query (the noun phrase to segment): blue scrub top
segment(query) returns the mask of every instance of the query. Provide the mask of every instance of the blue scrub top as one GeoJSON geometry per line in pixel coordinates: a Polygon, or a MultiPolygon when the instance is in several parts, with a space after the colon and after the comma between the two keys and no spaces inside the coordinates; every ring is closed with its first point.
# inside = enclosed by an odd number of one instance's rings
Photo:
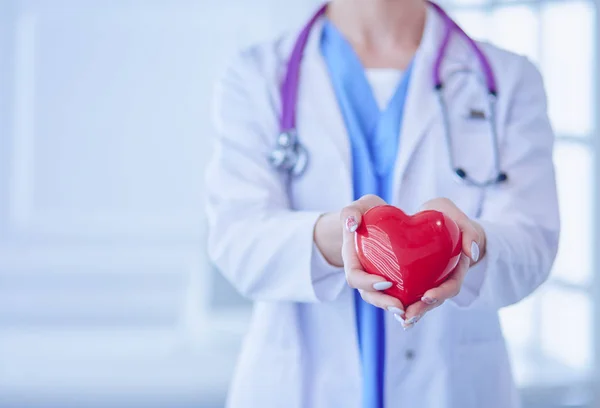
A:
{"type": "MultiPolygon", "coordinates": [[[[326,19],[321,40],[321,51],[329,71],[330,77],[346,127],[351,145],[354,200],[368,194],[376,194],[389,203],[393,200],[392,187],[394,170],[399,144],[399,138],[406,97],[413,64],[406,71],[404,77],[386,108],[382,112],[377,103],[361,62],[349,43],[330,21],[326,19]]],[[[360,349],[363,383],[363,408],[384,408],[385,337],[384,311],[363,301],[359,293],[355,290],[355,303],[358,341],[360,349]]]]}

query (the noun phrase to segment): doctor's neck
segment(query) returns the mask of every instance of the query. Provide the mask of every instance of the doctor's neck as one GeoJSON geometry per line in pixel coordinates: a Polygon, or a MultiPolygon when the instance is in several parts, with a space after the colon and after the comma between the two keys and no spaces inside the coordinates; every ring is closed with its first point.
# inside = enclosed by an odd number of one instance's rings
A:
{"type": "Polygon", "coordinates": [[[366,68],[395,68],[404,69],[409,64],[421,41],[425,25],[427,7],[425,0],[332,0],[327,11],[327,16],[350,43],[366,68]]]}

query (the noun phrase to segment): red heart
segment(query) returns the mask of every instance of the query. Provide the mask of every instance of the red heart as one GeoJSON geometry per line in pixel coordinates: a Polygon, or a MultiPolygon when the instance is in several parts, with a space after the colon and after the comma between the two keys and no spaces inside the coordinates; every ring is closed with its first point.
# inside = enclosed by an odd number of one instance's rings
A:
{"type": "Polygon", "coordinates": [[[365,271],[369,273],[378,275],[393,283],[393,287],[383,292],[400,300],[406,307],[420,300],[426,291],[438,286],[446,280],[459,261],[461,250],[461,232],[457,224],[443,213],[436,211],[425,211],[409,216],[396,207],[385,205],[372,208],[365,213],[355,235],[358,257],[365,271]]]}

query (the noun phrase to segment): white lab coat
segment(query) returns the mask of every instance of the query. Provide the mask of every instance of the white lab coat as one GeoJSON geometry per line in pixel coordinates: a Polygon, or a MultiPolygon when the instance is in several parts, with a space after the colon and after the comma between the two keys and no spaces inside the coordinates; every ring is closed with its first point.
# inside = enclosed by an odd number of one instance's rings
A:
{"type": "MultiPolygon", "coordinates": [[[[271,169],[266,159],[276,140],[281,105],[278,87],[298,31],[245,51],[228,67],[217,87],[215,106],[217,129],[216,149],[207,173],[210,258],[239,291],[254,302],[253,316],[230,389],[228,408],[361,408],[361,375],[352,290],[347,286],[343,270],[328,265],[313,243],[313,227],[320,214],[341,209],[353,200],[350,146],[347,134],[319,47],[321,24],[311,32],[301,68],[297,118],[298,134],[311,155],[309,170],[286,191],[285,178],[271,169]]],[[[546,112],[546,98],[540,74],[527,59],[486,44],[480,44],[492,64],[498,84],[497,118],[502,169],[509,175],[508,184],[483,190],[456,183],[450,168],[438,101],[432,85],[432,66],[444,29],[439,16],[429,9],[424,36],[416,59],[408,96],[395,172],[393,205],[413,213],[428,199],[446,196],[485,227],[488,251],[483,261],[469,271],[460,294],[425,316],[413,329],[405,332],[390,313],[386,315],[386,350],[385,403],[390,408],[511,408],[519,405],[497,311],[524,298],[546,280],[558,247],[559,221],[552,154],[553,134],[546,112]]],[[[471,176],[483,179],[494,175],[489,125],[486,121],[467,118],[471,108],[488,111],[487,95],[475,75],[458,75],[448,84],[445,94],[449,103],[453,148],[457,161],[471,176]]],[[[463,39],[454,35],[442,68],[444,79],[453,70],[468,68],[480,72],[476,57],[463,39]]]]}

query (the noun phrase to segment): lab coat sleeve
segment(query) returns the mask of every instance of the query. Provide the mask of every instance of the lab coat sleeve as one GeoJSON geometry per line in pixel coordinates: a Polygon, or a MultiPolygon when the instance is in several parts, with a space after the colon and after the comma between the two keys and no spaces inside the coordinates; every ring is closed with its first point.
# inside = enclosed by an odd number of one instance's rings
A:
{"type": "Polygon", "coordinates": [[[547,114],[546,97],[542,79],[538,71],[530,62],[523,58],[520,81],[516,87],[507,115],[506,134],[501,146],[501,163],[509,178],[507,184],[486,190],[479,222],[486,232],[486,254],[482,261],[469,271],[460,293],[453,300],[459,307],[467,307],[483,302],[489,307],[500,308],[517,302],[530,294],[547,279],[558,249],[560,224],[554,168],[552,155],[554,136],[547,114]]]}
{"type": "Polygon", "coordinates": [[[334,300],[341,292],[345,284],[343,269],[329,265],[314,243],[314,225],[322,213],[315,211],[291,211],[284,177],[270,167],[266,157],[273,147],[277,136],[277,119],[266,81],[260,73],[254,56],[247,51],[234,62],[217,83],[214,104],[214,115],[216,132],[215,149],[206,171],[208,234],[208,255],[212,262],[241,294],[253,300],[313,302],[334,300]]]}

